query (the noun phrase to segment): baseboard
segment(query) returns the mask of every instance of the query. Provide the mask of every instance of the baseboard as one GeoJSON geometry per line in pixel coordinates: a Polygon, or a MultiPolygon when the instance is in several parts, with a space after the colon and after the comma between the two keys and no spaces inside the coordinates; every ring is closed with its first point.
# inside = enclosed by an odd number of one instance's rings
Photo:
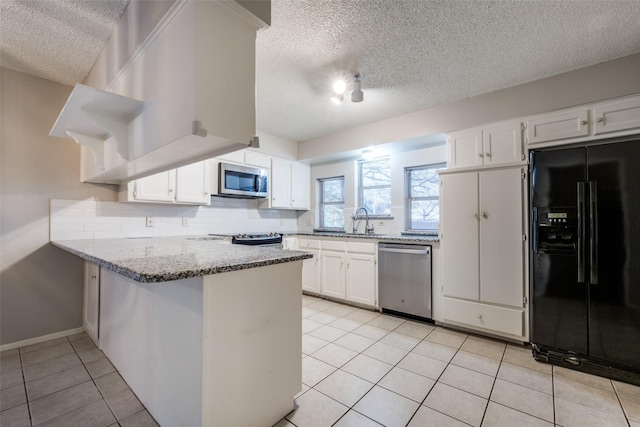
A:
{"type": "Polygon", "coordinates": [[[43,336],[32,338],[26,340],[0,345],[0,351],[4,351],[39,343],[58,338],[76,334],[84,331],[83,327],[76,328],[51,334],[43,336]]]}

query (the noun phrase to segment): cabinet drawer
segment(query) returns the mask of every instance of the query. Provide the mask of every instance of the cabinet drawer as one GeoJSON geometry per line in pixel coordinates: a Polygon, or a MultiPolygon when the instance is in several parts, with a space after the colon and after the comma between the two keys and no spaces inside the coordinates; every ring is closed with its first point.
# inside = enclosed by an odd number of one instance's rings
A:
{"type": "Polygon", "coordinates": [[[492,306],[474,302],[448,298],[444,296],[444,322],[448,321],[466,325],[473,328],[478,328],[516,336],[523,336],[524,332],[524,311],[521,309],[513,309],[502,307],[492,306]]]}
{"type": "Polygon", "coordinates": [[[325,240],[327,241],[322,241],[321,246],[322,250],[340,251],[342,252],[346,251],[346,242],[340,241],[333,241],[325,240]]]}
{"type": "Polygon", "coordinates": [[[375,244],[371,243],[348,242],[347,243],[347,251],[351,253],[375,254],[375,244]]]}
{"type": "Polygon", "coordinates": [[[311,249],[318,250],[320,249],[320,241],[318,240],[307,239],[299,238],[298,241],[298,248],[301,250],[311,249]]]}

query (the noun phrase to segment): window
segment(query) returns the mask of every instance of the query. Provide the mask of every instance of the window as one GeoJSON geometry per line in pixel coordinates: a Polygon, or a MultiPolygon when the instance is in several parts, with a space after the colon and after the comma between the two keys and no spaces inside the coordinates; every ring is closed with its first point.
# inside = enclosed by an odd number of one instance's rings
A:
{"type": "Polygon", "coordinates": [[[436,164],[405,169],[405,181],[407,190],[405,207],[406,217],[406,223],[405,225],[407,230],[438,230],[439,220],[439,178],[436,170],[444,168],[446,164],[436,164]]]}
{"type": "Polygon", "coordinates": [[[335,177],[331,178],[319,179],[320,205],[320,227],[324,229],[344,229],[344,177],[335,177]]]}
{"type": "Polygon", "coordinates": [[[363,161],[359,163],[359,205],[367,209],[369,215],[391,215],[391,167],[389,158],[383,158],[370,161],[363,161]]]}

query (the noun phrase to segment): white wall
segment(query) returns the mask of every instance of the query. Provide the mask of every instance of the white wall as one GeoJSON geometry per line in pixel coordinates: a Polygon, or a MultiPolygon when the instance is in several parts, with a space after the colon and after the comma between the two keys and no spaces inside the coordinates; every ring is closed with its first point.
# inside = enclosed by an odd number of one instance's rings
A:
{"type": "MultiPolygon", "coordinates": [[[[446,147],[443,140],[441,144],[414,150],[389,153],[391,165],[391,187],[392,201],[391,214],[394,218],[389,220],[372,220],[377,233],[395,234],[404,230],[404,203],[405,199],[404,172],[405,168],[446,162],[446,147]]],[[[298,226],[298,231],[310,231],[314,228],[319,227],[319,213],[317,209],[319,201],[318,188],[318,179],[341,176],[345,177],[345,230],[351,231],[351,217],[358,206],[357,159],[350,159],[311,166],[311,193],[312,209],[300,215],[298,226]]],[[[364,221],[360,221],[359,232],[364,231],[364,221]]]]}
{"type": "Polygon", "coordinates": [[[74,141],[48,136],[50,130],[71,91],[71,87],[0,67],[1,107],[0,142],[1,175],[0,210],[0,345],[82,327],[83,263],[79,258],[58,249],[49,244],[49,198],[99,199],[108,201],[117,200],[116,186],[86,184],[80,183],[80,148],[74,141]]]}
{"type": "Polygon", "coordinates": [[[630,56],[498,91],[408,114],[305,141],[299,144],[299,159],[308,159],[330,156],[336,153],[360,149],[370,146],[468,128],[612,98],[640,93],[640,53],[630,56]]]}

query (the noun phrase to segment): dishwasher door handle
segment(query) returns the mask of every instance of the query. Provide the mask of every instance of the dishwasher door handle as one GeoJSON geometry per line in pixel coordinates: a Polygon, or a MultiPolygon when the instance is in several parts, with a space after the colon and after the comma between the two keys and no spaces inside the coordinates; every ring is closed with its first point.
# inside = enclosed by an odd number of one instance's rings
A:
{"type": "Polygon", "coordinates": [[[385,248],[379,247],[379,252],[384,252],[399,253],[406,254],[425,255],[429,255],[431,250],[427,249],[417,250],[405,249],[385,248]]]}

